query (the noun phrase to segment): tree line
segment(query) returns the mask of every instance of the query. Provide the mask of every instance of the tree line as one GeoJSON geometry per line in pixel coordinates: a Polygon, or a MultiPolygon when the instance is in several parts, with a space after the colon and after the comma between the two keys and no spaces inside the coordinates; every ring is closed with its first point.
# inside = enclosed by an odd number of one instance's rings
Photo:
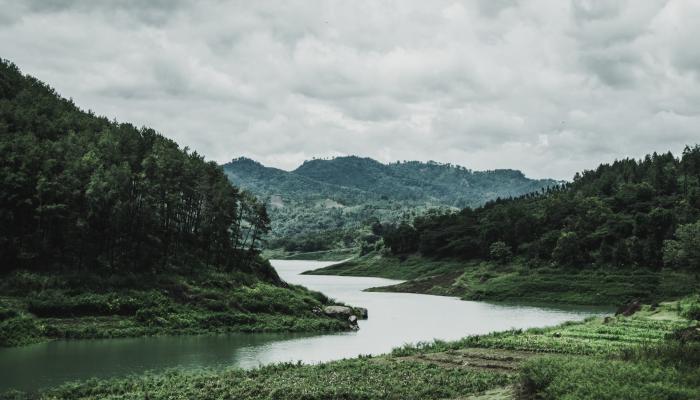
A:
{"type": "Polygon", "coordinates": [[[230,270],[250,270],[264,234],[269,231],[270,222],[266,208],[251,195],[232,186],[218,165],[162,136],[152,129],[112,121],[78,109],[72,101],[60,97],[52,88],[29,76],[24,76],[14,64],[0,59],[0,271],[5,272],[18,268],[39,269],[116,269],[157,272],[172,267],[191,267],[204,263],[230,270]]]}
{"type": "Polygon", "coordinates": [[[467,208],[455,213],[443,213],[418,217],[411,223],[382,226],[382,236],[385,244],[396,254],[418,252],[431,257],[448,257],[460,259],[491,259],[502,261],[515,257],[531,262],[580,267],[599,265],[615,267],[690,268],[700,272],[700,146],[687,146],[679,158],[669,153],[647,155],[642,160],[624,159],[576,174],[572,182],[514,198],[496,200],[477,208],[467,208]]]}

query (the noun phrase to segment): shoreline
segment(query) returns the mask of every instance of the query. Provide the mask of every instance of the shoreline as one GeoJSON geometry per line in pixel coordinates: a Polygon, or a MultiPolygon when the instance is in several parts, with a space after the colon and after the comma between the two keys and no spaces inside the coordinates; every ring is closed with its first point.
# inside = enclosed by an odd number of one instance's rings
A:
{"type": "Polygon", "coordinates": [[[303,273],[311,275],[360,276],[405,280],[398,284],[366,289],[373,292],[397,292],[438,295],[457,297],[463,300],[483,301],[507,304],[541,304],[571,306],[592,306],[617,307],[632,301],[640,301],[649,303],[678,299],[696,292],[699,283],[698,276],[690,273],[665,269],[658,271],[647,269],[611,271],[601,267],[575,270],[545,266],[525,266],[516,261],[510,264],[496,264],[484,261],[468,262],[456,260],[436,260],[413,255],[404,258],[374,253],[303,273]]]}
{"type": "Polygon", "coordinates": [[[227,396],[267,397],[277,392],[279,398],[294,399],[301,387],[311,400],[343,395],[350,398],[359,391],[377,398],[424,398],[431,399],[496,394],[513,399],[525,388],[538,392],[549,387],[547,383],[528,381],[545,368],[555,381],[560,376],[570,380],[568,390],[606,389],[605,379],[620,379],[620,390],[628,390],[635,385],[644,390],[669,390],[673,387],[680,388],[690,397],[700,393],[697,388],[684,386],[694,370],[677,377],[662,375],[640,381],[636,371],[653,371],[659,367],[652,355],[639,352],[643,343],[649,346],[666,346],[672,344],[667,338],[670,333],[699,325],[680,316],[676,310],[682,309],[679,302],[666,302],[657,307],[645,306],[632,316],[594,317],[578,322],[569,322],[546,328],[496,332],[485,335],[470,336],[451,342],[418,343],[396,348],[390,353],[377,356],[366,356],[311,365],[290,363],[272,364],[249,370],[230,368],[220,370],[171,372],[90,381],[70,384],[40,392],[39,398],[66,399],[70,398],[93,399],[115,395],[166,397],[175,393],[201,399],[211,399],[227,396]],[[572,363],[595,368],[580,376],[572,363]],[[374,378],[368,381],[359,378],[368,374],[374,378]],[[392,395],[384,391],[388,384],[392,387],[392,395]],[[621,356],[630,352],[634,357],[621,356]],[[412,376],[408,381],[400,377],[412,376]]]}

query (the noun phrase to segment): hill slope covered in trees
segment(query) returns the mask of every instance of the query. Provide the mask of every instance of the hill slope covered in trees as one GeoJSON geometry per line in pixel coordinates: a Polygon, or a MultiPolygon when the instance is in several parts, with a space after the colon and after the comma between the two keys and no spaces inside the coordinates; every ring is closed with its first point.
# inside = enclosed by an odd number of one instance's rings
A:
{"type": "Polygon", "coordinates": [[[386,164],[367,158],[351,156],[329,159],[316,159],[305,162],[292,172],[268,167],[247,158],[240,158],[224,165],[224,170],[233,183],[249,190],[263,202],[269,204],[272,217],[272,247],[284,246],[291,250],[325,250],[335,242],[340,246],[348,246],[361,239],[361,229],[374,223],[409,220],[430,210],[482,205],[486,201],[517,196],[559,184],[552,180],[535,180],[526,178],[521,172],[512,170],[472,171],[463,167],[432,162],[425,163],[416,161],[386,164]]]}
{"type": "Polygon", "coordinates": [[[265,206],[250,195],[232,186],[220,167],[150,129],[114,122],[81,110],[37,79],[23,75],[15,65],[0,59],[0,345],[14,345],[48,338],[124,336],[168,332],[199,332],[209,330],[299,330],[342,329],[342,323],[314,314],[311,309],[330,302],[323,295],[284,285],[268,262],[259,258],[260,238],[268,231],[270,222],[265,206]]]}
{"type": "Polygon", "coordinates": [[[571,183],[541,192],[528,194],[517,198],[492,201],[480,207],[418,217],[411,223],[382,225],[378,230],[386,250],[316,272],[330,274],[369,275],[412,280],[386,290],[457,295],[467,299],[477,299],[594,304],[616,304],[633,299],[663,300],[698,291],[700,287],[700,146],[687,147],[679,158],[670,153],[648,155],[643,160],[623,159],[576,175],[571,183]]]}
{"type": "Polygon", "coordinates": [[[700,146],[687,147],[679,159],[669,153],[648,155],[642,160],[624,159],[576,175],[572,183],[544,194],[534,193],[517,198],[494,201],[475,209],[465,208],[461,212],[417,218],[413,225],[394,230],[388,229],[383,235],[386,242],[395,253],[420,251],[424,255],[465,259],[486,258],[503,259],[511,256],[521,256],[528,260],[583,267],[591,264],[621,267],[643,267],[660,268],[664,265],[700,271],[700,247],[694,246],[700,240],[698,220],[700,216],[700,146]]]}

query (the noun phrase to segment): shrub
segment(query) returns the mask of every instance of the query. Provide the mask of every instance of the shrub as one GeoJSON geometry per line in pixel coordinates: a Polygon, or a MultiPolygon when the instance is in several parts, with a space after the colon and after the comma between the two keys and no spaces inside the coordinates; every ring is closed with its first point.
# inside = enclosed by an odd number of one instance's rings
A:
{"type": "Polygon", "coordinates": [[[20,314],[15,310],[10,308],[0,303],[0,322],[13,318],[18,316],[20,314]]]}
{"type": "Polygon", "coordinates": [[[21,316],[13,318],[0,322],[0,347],[17,346],[34,342],[41,334],[40,330],[36,323],[35,319],[21,316]]]}
{"type": "Polygon", "coordinates": [[[546,389],[552,382],[557,374],[556,363],[549,358],[542,357],[544,358],[537,358],[528,362],[521,366],[520,371],[520,386],[519,388],[525,398],[531,398],[546,389]]]}
{"type": "Polygon", "coordinates": [[[140,309],[135,313],[135,319],[139,322],[146,325],[163,325],[167,324],[167,320],[164,318],[168,316],[168,311],[161,307],[153,307],[140,309]]]}
{"type": "Polygon", "coordinates": [[[700,320],[700,295],[696,295],[694,296],[690,296],[683,299],[679,302],[680,314],[684,317],[693,320],[700,320]]]}
{"type": "Polygon", "coordinates": [[[512,251],[510,247],[506,243],[502,241],[496,241],[491,244],[489,250],[490,257],[491,259],[500,263],[504,263],[508,261],[512,258],[512,251]]]}

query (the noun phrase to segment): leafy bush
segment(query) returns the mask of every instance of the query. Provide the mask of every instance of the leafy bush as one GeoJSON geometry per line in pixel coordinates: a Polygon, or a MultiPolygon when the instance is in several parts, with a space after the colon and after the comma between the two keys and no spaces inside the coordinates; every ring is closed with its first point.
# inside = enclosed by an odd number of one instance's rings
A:
{"type": "Polygon", "coordinates": [[[136,311],[135,315],[135,319],[139,322],[148,325],[166,325],[167,321],[164,317],[168,315],[167,310],[161,307],[153,307],[151,308],[143,308],[136,311]]]}
{"type": "Polygon", "coordinates": [[[13,318],[0,322],[0,347],[16,346],[31,343],[37,340],[41,334],[40,330],[36,323],[36,320],[32,318],[22,316],[13,318]]]}
{"type": "Polygon", "coordinates": [[[0,322],[4,321],[8,319],[16,317],[20,314],[15,310],[1,303],[0,304],[0,322]]]}
{"type": "Polygon", "coordinates": [[[510,260],[512,256],[512,252],[509,246],[505,242],[501,241],[496,241],[491,244],[489,250],[490,258],[498,262],[502,263],[510,260]]]}
{"type": "Polygon", "coordinates": [[[690,296],[683,299],[679,302],[680,313],[683,317],[694,320],[700,320],[700,295],[696,295],[694,296],[690,296]]]}

